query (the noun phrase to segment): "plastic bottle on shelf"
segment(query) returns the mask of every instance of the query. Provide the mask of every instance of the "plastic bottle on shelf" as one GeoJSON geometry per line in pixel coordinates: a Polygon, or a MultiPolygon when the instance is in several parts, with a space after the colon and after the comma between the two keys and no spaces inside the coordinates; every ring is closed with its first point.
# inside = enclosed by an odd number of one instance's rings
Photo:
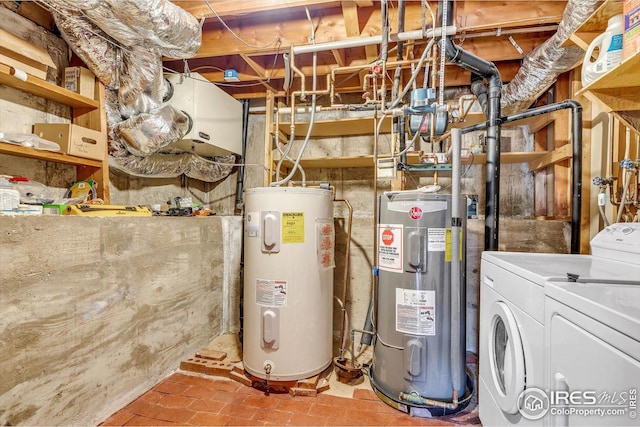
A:
{"type": "Polygon", "coordinates": [[[621,14],[613,16],[609,19],[607,29],[593,40],[586,52],[582,67],[582,85],[586,86],[604,74],[618,65],[622,61],[623,43],[623,26],[624,16],[621,14]],[[597,47],[599,50],[597,59],[592,61],[593,52],[597,47]]]}
{"type": "Polygon", "coordinates": [[[20,194],[18,190],[13,189],[12,184],[8,180],[4,178],[0,178],[0,211],[11,211],[17,209],[20,201],[20,194]]]}

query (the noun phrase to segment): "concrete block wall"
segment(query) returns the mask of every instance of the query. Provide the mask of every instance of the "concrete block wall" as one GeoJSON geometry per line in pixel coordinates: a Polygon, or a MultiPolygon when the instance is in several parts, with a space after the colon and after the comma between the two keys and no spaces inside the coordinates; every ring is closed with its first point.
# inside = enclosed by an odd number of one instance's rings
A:
{"type": "Polygon", "coordinates": [[[95,425],[177,369],[180,361],[192,355],[221,333],[237,331],[237,296],[239,292],[239,269],[241,220],[237,217],[173,218],[0,217],[0,300],[0,415],[0,425],[95,425]]]}

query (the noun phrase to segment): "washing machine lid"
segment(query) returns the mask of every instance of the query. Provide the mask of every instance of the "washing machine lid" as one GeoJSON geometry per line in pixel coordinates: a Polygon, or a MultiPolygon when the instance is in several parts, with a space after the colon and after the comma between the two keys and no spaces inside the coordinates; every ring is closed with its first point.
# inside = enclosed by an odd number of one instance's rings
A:
{"type": "Polygon", "coordinates": [[[583,277],[615,277],[619,276],[636,277],[631,275],[637,274],[638,267],[625,263],[588,255],[512,252],[484,251],[482,255],[482,259],[497,265],[541,286],[550,280],[566,280],[568,272],[583,277]]]}
{"type": "MultiPolygon", "coordinates": [[[[579,283],[564,281],[550,281],[545,287],[545,292],[547,296],[583,314],[611,327],[640,342],[640,290],[640,285],[628,284],[614,284],[588,282],[584,283],[579,283]]],[[[640,268],[636,268],[635,275],[619,280],[640,280],[640,268]]]]}

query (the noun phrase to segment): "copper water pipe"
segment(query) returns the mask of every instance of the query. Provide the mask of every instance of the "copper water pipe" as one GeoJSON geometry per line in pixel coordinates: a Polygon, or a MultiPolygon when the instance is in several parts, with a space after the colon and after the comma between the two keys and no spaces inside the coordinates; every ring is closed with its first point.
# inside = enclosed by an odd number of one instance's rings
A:
{"type": "MultiPolygon", "coordinates": [[[[370,68],[372,64],[364,64],[362,65],[355,65],[340,67],[336,67],[332,69],[330,75],[331,82],[330,86],[331,88],[330,97],[330,101],[333,105],[333,100],[335,96],[335,90],[334,86],[336,73],[339,71],[343,72],[354,71],[370,68]]],[[[409,59],[411,60],[393,61],[387,62],[387,66],[404,65],[408,65],[419,62],[419,59],[409,59]]]]}
{"type": "MultiPolygon", "coordinates": [[[[345,198],[336,198],[333,200],[343,202],[346,204],[349,211],[349,223],[347,231],[347,240],[345,252],[344,278],[342,298],[342,311],[340,335],[340,359],[343,359],[345,350],[343,342],[345,336],[346,320],[346,300],[348,292],[349,270],[350,246],[352,231],[353,208],[349,201],[345,198]]],[[[351,354],[353,367],[355,355],[351,354]]]]}

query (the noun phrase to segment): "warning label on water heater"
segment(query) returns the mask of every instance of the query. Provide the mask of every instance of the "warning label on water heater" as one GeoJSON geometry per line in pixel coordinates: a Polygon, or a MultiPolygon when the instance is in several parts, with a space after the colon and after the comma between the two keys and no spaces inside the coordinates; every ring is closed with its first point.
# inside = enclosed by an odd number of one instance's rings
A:
{"type": "Polygon", "coordinates": [[[435,291],[417,290],[412,290],[396,288],[396,331],[410,334],[432,336],[436,335],[435,322],[435,291]]]}
{"type": "Polygon", "coordinates": [[[378,267],[382,270],[401,273],[403,270],[403,224],[380,224],[378,227],[378,267]]]}
{"type": "Polygon", "coordinates": [[[274,280],[256,279],[256,304],[267,307],[287,307],[287,282],[282,280],[274,280]]]}
{"type": "Polygon", "coordinates": [[[304,225],[304,212],[282,212],[282,243],[304,243],[305,230],[304,225]]]}

